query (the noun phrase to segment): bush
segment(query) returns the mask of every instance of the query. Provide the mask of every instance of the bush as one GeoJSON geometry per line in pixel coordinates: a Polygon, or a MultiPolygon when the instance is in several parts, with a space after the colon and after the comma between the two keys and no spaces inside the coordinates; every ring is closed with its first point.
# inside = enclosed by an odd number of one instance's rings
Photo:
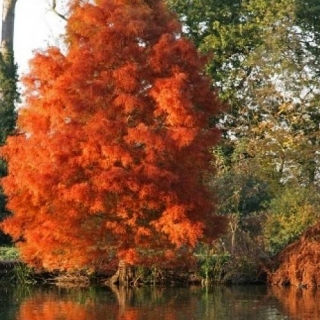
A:
{"type": "Polygon", "coordinates": [[[17,249],[18,248],[16,248],[12,246],[7,247],[7,246],[5,247],[0,247],[0,260],[18,260],[19,258],[19,253],[17,249]]]}
{"type": "Polygon", "coordinates": [[[266,249],[270,254],[274,255],[281,251],[286,246],[294,241],[309,227],[317,222],[319,218],[319,211],[320,203],[317,194],[312,192],[309,188],[302,189],[304,188],[285,187],[282,193],[272,200],[270,204],[263,231],[266,249]]]}

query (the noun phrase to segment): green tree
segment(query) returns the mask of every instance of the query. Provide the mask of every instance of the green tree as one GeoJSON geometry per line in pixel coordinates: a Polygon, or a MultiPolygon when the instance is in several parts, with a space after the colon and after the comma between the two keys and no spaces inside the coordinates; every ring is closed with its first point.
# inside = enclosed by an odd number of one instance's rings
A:
{"type": "MultiPolygon", "coordinates": [[[[14,132],[16,117],[15,105],[19,98],[17,87],[17,67],[14,61],[13,41],[14,29],[14,15],[16,0],[4,0],[2,3],[2,31],[0,51],[0,145],[4,144],[8,135],[14,132]]],[[[2,219],[8,215],[8,212],[5,207],[6,202],[6,198],[1,188],[0,193],[0,219],[2,219]]],[[[6,164],[4,160],[0,158],[0,177],[4,177],[6,174],[6,164]]],[[[0,243],[7,242],[10,240],[0,232],[0,243]]]]}
{"type": "Polygon", "coordinates": [[[316,224],[319,219],[320,199],[317,190],[311,190],[311,187],[307,188],[292,186],[285,186],[282,191],[275,197],[272,200],[267,211],[266,220],[263,230],[264,239],[267,251],[272,254],[276,254],[282,250],[285,246],[294,241],[309,227],[316,224]]]}
{"type": "Polygon", "coordinates": [[[318,60],[320,44],[318,19],[320,8],[315,1],[289,0],[247,0],[243,1],[197,0],[192,1],[168,0],[171,8],[177,12],[185,25],[185,32],[196,44],[201,52],[212,54],[207,66],[207,70],[211,77],[215,86],[219,88],[220,96],[229,106],[227,112],[217,120],[223,131],[229,157],[231,150],[235,149],[240,138],[244,137],[250,140],[250,148],[256,151],[255,155],[262,161],[262,165],[268,164],[273,166],[275,178],[282,182],[292,178],[305,183],[313,183],[317,174],[316,169],[319,158],[317,151],[320,114],[317,105],[319,99],[318,80],[319,71],[318,60]]]}
{"type": "Polygon", "coordinates": [[[218,172],[212,183],[220,198],[218,209],[220,213],[230,217],[230,232],[223,242],[229,252],[243,252],[245,244],[241,236],[245,233],[250,236],[253,245],[262,241],[262,236],[270,254],[274,253],[293,240],[318,217],[316,207],[310,205],[307,199],[299,206],[294,203],[296,193],[312,193],[319,188],[319,133],[320,111],[318,104],[319,98],[320,14],[319,0],[194,0],[190,1],[176,0],[167,0],[170,6],[179,16],[184,26],[184,33],[192,39],[202,53],[208,53],[207,73],[211,76],[214,86],[219,87],[219,96],[228,105],[225,113],[212,120],[221,127],[223,135],[219,148],[214,151],[215,158],[214,162],[218,172]],[[288,210],[279,210],[280,203],[287,203],[288,210]],[[247,222],[255,218],[254,230],[247,222]],[[276,224],[282,232],[278,235],[276,229],[276,224]],[[289,199],[293,201],[289,207],[289,199]]]}

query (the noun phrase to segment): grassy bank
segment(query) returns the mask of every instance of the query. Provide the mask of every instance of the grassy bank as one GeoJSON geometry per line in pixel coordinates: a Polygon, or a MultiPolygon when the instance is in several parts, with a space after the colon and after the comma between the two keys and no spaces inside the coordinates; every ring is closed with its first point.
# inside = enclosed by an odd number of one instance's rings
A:
{"type": "MultiPolygon", "coordinates": [[[[227,254],[214,254],[207,250],[202,250],[196,254],[198,263],[196,268],[192,270],[173,269],[147,268],[140,266],[130,266],[131,278],[126,285],[153,285],[158,284],[167,285],[184,284],[182,285],[195,284],[239,284],[264,282],[265,278],[255,261],[249,260],[246,256],[238,257],[227,254]]],[[[62,272],[56,273],[36,272],[35,271],[19,261],[19,254],[17,249],[13,247],[0,247],[0,276],[2,282],[27,283],[45,282],[54,283],[61,285],[74,285],[78,286],[96,283],[107,284],[112,274],[89,274],[85,272],[63,273],[62,272]]]]}

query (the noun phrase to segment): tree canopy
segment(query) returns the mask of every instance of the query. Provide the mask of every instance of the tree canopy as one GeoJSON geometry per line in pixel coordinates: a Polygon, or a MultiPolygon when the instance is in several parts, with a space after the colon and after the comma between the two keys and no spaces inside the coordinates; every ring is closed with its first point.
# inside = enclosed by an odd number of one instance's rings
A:
{"type": "Polygon", "coordinates": [[[219,88],[219,97],[228,103],[230,109],[216,120],[224,131],[226,140],[224,142],[226,152],[237,149],[236,144],[243,139],[247,142],[251,157],[259,157],[264,166],[268,164],[279,181],[295,180],[301,183],[314,183],[317,173],[316,164],[319,160],[317,155],[320,111],[316,104],[319,98],[318,82],[319,78],[319,66],[318,61],[320,46],[319,6],[316,1],[288,0],[247,0],[243,1],[233,0],[224,1],[218,0],[196,0],[192,1],[168,0],[170,7],[178,13],[185,26],[184,31],[196,44],[201,52],[211,53],[212,57],[207,65],[207,70],[215,86],[219,88]]]}
{"type": "Polygon", "coordinates": [[[98,0],[94,1],[72,1],[66,31],[66,53],[55,47],[36,53],[30,64],[30,73],[24,77],[23,82],[26,88],[23,106],[19,109],[17,135],[10,137],[0,153],[8,162],[8,175],[1,181],[8,199],[8,208],[14,213],[2,223],[2,228],[13,237],[21,251],[22,258],[32,266],[49,270],[103,269],[120,259],[130,263],[141,263],[145,264],[183,262],[180,257],[187,254],[200,241],[213,241],[224,231],[225,219],[215,215],[211,196],[205,183],[207,170],[210,164],[209,148],[217,142],[220,133],[210,124],[209,117],[222,109],[217,94],[211,87],[210,80],[203,72],[205,62],[191,42],[181,36],[181,27],[173,14],[169,12],[160,0],[98,0]]]}
{"type": "MultiPolygon", "coordinates": [[[[261,257],[270,258],[300,236],[302,232],[319,220],[320,199],[319,194],[319,97],[320,9],[318,0],[194,0],[190,1],[178,0],[167,0],[169,7],[177,13],[183,25],[183,31],[196,45],[200,52],[211,54],[205,69],[214,86],[218,88],[220,99],[228,105],[227,111],[212,120],[222,129],[222,139],[218,148],[213,151],[218,174],[213,178],[211,184],[218,196],[217,212],[230,217],[229,233],[223,239],[220,253],[231,252],[230,269],[234,270],[235,262],[238,254],[239,265],[261,265],[261,257]]],[[[240,268],[235,267],[235,274],[241,274],[240,268]]],[[[224,267],[224,274],[228,274],[228,267],[224,267]]]]}

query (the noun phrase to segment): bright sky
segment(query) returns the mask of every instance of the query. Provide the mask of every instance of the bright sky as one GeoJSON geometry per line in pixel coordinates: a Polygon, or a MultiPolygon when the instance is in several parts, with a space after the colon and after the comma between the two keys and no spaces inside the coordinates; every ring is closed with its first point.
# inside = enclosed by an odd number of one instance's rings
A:
{"type": "MultiPolygon", "coordinates": [[[[16,5],[15,18],[15,28],[14,41],[15,59],[19,69],[18,70],[19,74],[27,71],[29,59],[33,57],[33,50],[38,49],[43,49],[50,45],[59,45],[58,38],[59,34],[63,33],[63,29],[64,21],[51,11],[50,10],[50,4],[51,0],[18,0],[16,5]]],[[[57,4],[61,2],[61,0],[57,0],[57,4]]],[[[2,0],[0,0],[1,6],[2,9],[2,0]]]]}

